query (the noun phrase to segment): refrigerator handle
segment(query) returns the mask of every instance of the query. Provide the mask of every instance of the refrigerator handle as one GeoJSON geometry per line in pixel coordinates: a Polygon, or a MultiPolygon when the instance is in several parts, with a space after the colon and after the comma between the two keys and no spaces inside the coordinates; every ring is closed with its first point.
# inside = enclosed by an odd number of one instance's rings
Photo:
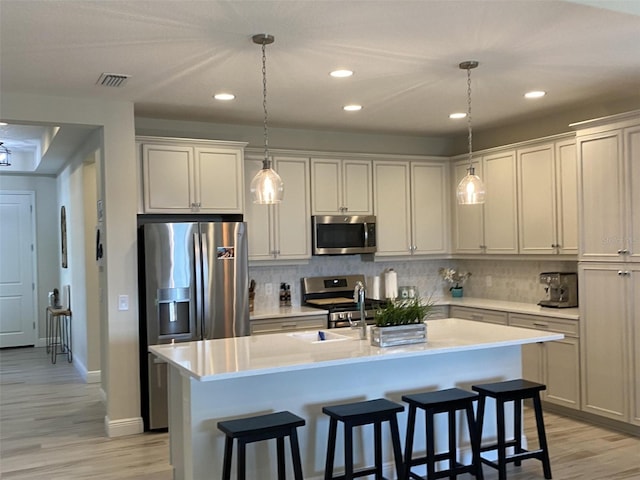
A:
{"type": "Polygon", "coordinates": [[[212,338],[211,336],[213,332],[206,330],[213,329],[213,325],[210,325],[210,300],[208,292],[211,287],[209,284],[209,260],[207,236],[206,233],[200,233],[200,240],[202,259],[202,279],[201,300],[203,310],[202,311],[201,322],[202,334],[201,338],[204,339],[212,338]]]}
{"type": "Polygon", "coordinates": [[[203,339],[204,309],[202,304],[203,292],[203,259],[201,247],[201,235],[198,233],[194,233],[193,236],[194,260],[195,268],[195,283],[196,293],[195,297],[196,321],[196,339],[203,339]]]}

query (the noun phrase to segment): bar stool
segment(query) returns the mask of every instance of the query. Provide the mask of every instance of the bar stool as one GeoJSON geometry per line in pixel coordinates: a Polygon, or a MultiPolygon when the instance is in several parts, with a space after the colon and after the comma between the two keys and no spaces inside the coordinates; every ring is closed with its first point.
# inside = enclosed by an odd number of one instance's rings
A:
{"type": "Polygon", "coordinates": [[[412,478],[422,479],[422,477],[411,472],[411,466],[426,464],[427,468],[427,478],[430,480],[447,477],[452,479],[463,473],[473,473],[479,480],[483,479],[476,425],[473,410],[473,403],[479,397],[474,393],[456,388],[451,388],[444,390],[407,395],[401,399],[409,404],[409,408],[405,446],[404,475],[405,480],[412,478]],[[456,411],[466,411],[467,425],[471,444],[473,460],[471,464],[463,465],[457,462],[457,438],[456,411]],[[426,453],[424,457],[413,458],[413,445],[416,415],[418,408],[425,410],[426,444],[426,453]],[[434,416],[439,413],[448,413],[448,451],[436,454],[435,449],[434,416]],[[445,470],[435,471],[436,462],[447,459],[450,467],[445,470]]]}
{"type": "Polygon", "coordinates": [[[287,411],[274,413],[226,421],[218,422],[217,427],[226,434],[224,453],[222,480],[230,480],[234,438],[238,440],[237,480],[246,480],[246,445],[254,442],[271,439],[277,439],[277,462],[278,480],[286,480],[285,470],[284,437],[289,436],[295,480],[302,480],[303,478],[297,431],[297,427],[305,425],[305,420],[287,411]]]}
{"type": "Polygon", "coordinates": [[[382,475],[382,441],[381,428],[382,422],[389,422],[397,477],[402,478],[403,465],[397,418],[397,413],[404,411],[404,406],[385,399],[376,399],[365,401],[326,407],[321,410],[330,417],[329,433],[325,471],[325,480],[341,479],[350,480],[354,478],[375,474],[375,479],[385,479],[382,475]],[[370,424],[374,425],[374,449],[375,467],[367,467],[354,473],[353,456],[353,427],[370,424]],[[344,439],[345,471],[344,475],[333,476],[337,428],[338,421],[344,422],[344,439]]]}
{"type": "Polygon", "coordinates": [[[497,430],[497,443],[479,448],[481,452],[493,450],[497,450],[498,458],[497,463],[481,457],[482,462],[498,470],[499,480],[506,480],[506,464],[512,463],[519,467],[522,460],[532,458],[539,459],[542,463],[545,480],[552,478],[540,396],[540,391],[545,390],[545,385],[521,379],[477,385],[472,386],[472,390],[479,392],[477,419],[479,438],[482,438],[482,430],[486,397],[494,398],[496,402],[497,430]],[[539,449],[532,451],[523,449],[521,441],[522,419],[522,402],[526,399],[532,399],[534,408],[539,444],[539,449]],[[506,441],[504,403],[514,401],[514,438],[506,441]],[[510,455],[505,454],[507,447],[514,447],[514,453],[510,455]]]}
{"type": "Polygon", "coordinates": [[[46,351],[51,354],[51,360],[54,365],[58,355],[66,355],[69,363],[72,363],[72,351],[71,347],[72,343],[71,316],[70,309],[62,307],[48,307],[46,313],[47,313],[46,322],[46,351]]]}

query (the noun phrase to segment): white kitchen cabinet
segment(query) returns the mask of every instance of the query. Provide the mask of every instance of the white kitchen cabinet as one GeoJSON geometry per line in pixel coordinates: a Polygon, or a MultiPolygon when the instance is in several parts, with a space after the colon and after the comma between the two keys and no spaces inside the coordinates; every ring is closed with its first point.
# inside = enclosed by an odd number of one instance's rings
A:
{"type": "Polygon", "coordinates": [[[144,213],[168,213],[172,214],[195,213],[222,214],[242,214],[244,209],[244,143],[153,137],[138,137],[137,142],[141,147],[144,213]]]}
{"type": "Polygon", "coordinates": [[[577,165],[574,139],[560,142],[548,142],[517,150],[519,254],[577,254],[577,165]]]}
{"type": "Polygon", "coordinates": [[[547,402],[578,410],[580,406],[580,389],[579,322],[560,318],[553,318],[527,314],[509,313],[508,325],[513,326],[562,333],[566,336],[563,340],[527,345],[522,345],[522,360],[523,378],[547,385],[547,389],[542,392],[542,398],[547,402]]]}
{"type": "Polygon", "coordinates": [[[286,318],[276,317],[250,321],[250,329],[251,335],[261,334],[278,333],[293,331],[320,329],[327,329],[327,314],[323,315],[317,315],[299,316],[286,318]]]}
{"type": "Polygon", "coordinates": [[[372,178],[372,162],[368,160],[344,159],[331,159],[311,158],[311,175],[312,215],[371,215],[373,211],[372,178]]]}
{"type": "Polygon", "coordinates": [[[515,150],[511,149],[492,153],[474,159],[473,163],[476,173],[484,183],[486,192],[484,205],[458,205],[455,196],[456,186],[467,173],[468,160],[460,160],[454,163],[453,169],[455,178],[453,199],[456,203],[454,230],[454,251],[459,253],[514,254],[518,252],[517,202],[516,191],[516,165],[515,150]]]}
{"type": "MultiPolygon", "coordinates": [[[[461,205],[457,203],[456,193],[458,184],[466,175],[469,164],[468,159],[456,161],[453,166],[453,180],[452,189],[453,193],[452,198],[455,206],[454,209],[453,250],[458,253],[474,253],[472,254],[484,253],[484,212],[483,205],[461,205]]],[[[476,174],[483,180],[482,165],[481,159],[476,158],[472,162],[476,174]]]]}
{"type": "Polygon", "coordinates": [[[247,200],[245,220],[248,226],[249,260],[308,260],[311,256],[311,234],[309,197],[309,158],[280,156],[276,156],[273,160],[274,167],[284,182],[285,190],[283,201],[275,205],[264,205],[252,203],[249,186],[252,179],[262,167],[262,158],[248,157],[245,163],[247,200]]]}
{"type": "Polygon", "coordinates": [[[484,252],[488,254],[514,254],[518,252],[517,201],[516,188],[516,163],[514,150],[505,151],[483,156],[482,179],[485,185],[486,191],[484,209],[484,252]]]}
{"type": "Polygon", "coordinates": [[[639,375],[638,357],[640,353],[638,328],[640,288],[640,267],[636,264],[581,262],[579,266],[580,329],[582,386],[582,409],[587,412],[629,423],[640,424],[639,375]]]}
{"type": "Polygon", "coordinates": [[[377,249],[376,256],[396,256],[438,254],[446,253],[448,248],[448,192],[447,187],[448,181],[447,164],[424,161],[383,161],[375,160],[374,165],[374,201],[377,224],[377,249]]]}
{"type": "Polygon", "coordinates": [[[450,317],[476,321],[506,325],[508,324],[508,313],[501,311],[476,308],[451,305],[449,308],[450,317]]]}
{"type": "Polygon", "coordinates": [[[577,139],[579,186],[580,249],[579,258],[584,261],[625,261],[640,262],[640,177],[640,111],[607,119],[580,123],[573,126],[577,129],[577,139]]]}

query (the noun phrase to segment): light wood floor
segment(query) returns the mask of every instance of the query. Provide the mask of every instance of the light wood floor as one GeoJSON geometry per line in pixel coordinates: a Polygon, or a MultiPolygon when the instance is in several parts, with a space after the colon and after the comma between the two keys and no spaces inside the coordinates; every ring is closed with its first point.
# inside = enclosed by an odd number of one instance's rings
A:
{"type": "MultiPolygon", "coordinates": [[[[74,368],[60,356],[56,365],[51,364],[43,348],[0,349],[0,478],[8,480],[53,480],[110,479],[171,480],[171,468],[168,462],[168,437],[166,433],[136,435],[112,439],[104,438],[104,423],[105,409],[100,399],[99,385],[85,385],[74,368]]],[[[546,412],[545,416],[554,480],[613,480],[640,479],[640,439],[601,428],[546,412]]],[[[509,466],[508,480],[524,480],[543,479],[541,464],[535,460],[528,460],[520,467],[509,466]]],[[[525,423],[528,438],[536,438],[528,411],[525,423]]],[[[485,480],[496,480],[495,470],[484,466],[485,480]]],[[[471,480],[471,475],[460,475],[459,480],[471,480]]],[[[211,479],[219,479],[219,473],[212,473],[211,479]]]]}

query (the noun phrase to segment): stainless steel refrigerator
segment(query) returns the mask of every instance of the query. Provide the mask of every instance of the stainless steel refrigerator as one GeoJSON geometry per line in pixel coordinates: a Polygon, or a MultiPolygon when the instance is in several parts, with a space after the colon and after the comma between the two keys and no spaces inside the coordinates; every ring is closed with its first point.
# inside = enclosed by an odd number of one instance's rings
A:
{"type": "Polygon", "coordinates": [[[168,424],[167,385],[167,366],[147,351],[150,345],[249,335],[248,274],[248,262],[246,224],[241,222],[146,223],[140,226],[139,246],[141,294],[145,297],[141,302],[141,372],[143,416],[146,430],[165,429],[168,424]]]}

